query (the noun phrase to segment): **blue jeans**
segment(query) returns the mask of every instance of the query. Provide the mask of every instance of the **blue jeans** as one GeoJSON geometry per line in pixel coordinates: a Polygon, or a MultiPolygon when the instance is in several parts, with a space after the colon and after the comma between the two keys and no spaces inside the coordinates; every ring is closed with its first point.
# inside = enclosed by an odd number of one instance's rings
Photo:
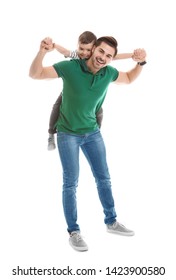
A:
{"type": "Polygon", "coordinates": [[[67,227],[68,232],[77,231],[81,230],[77,222],[77,210],[76,189],[78,185],[79,171],[79,155],[80,147],[88,161],[90,166],[97,185],[98,194],[102,205],[105,216],[104,220],[105,224],[112,224],[116,219],[116,214],[114,206],[114,200],[112,194],[111,186],[110,177],[106,160],[106,152],[104,142],[99,129],[96,131],[82,135],[72,134],[61,132],[57,132],[57,141],[59,153],[63,170],[63,192],[62,196],[64,213],[68,228],[67,227]]]}

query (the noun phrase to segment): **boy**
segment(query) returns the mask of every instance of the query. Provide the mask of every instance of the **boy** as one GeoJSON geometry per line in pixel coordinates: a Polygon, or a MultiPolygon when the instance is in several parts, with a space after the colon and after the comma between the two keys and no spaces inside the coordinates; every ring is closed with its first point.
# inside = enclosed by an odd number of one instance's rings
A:
{"type": "MultiPolygon", "coordinates": [[[[78,46],[77,50],[73,51],[71,51],[57,44],[54,44],[54,48],[60,53],[64,55],[65,58],[80,59],[89,59],[92,53],[92,49],[97,39],[95,35],[91,32],[89,31],[85,31],[79,36],[78,41],[78,46]]],[[[56,128],[55,126],[59,116],[60,112],[60,107],[62,100],[62,93],[61,93],[53,106],[52,111],[50,116],[48,134],[49,132],[48,145],[48,150],[50,151],[56,148],[55,142],[54,135],[56,132],[56,128]]],[[[132,58],[133,54],[134,53],[124,53],[122,54],[117,54],[113,60],[120,59],[132,58]]],[[[98,125],[101,127],[101,125],[103,117],[103,110],[104,109],[100,108],[96,115],[98,125]]]]}

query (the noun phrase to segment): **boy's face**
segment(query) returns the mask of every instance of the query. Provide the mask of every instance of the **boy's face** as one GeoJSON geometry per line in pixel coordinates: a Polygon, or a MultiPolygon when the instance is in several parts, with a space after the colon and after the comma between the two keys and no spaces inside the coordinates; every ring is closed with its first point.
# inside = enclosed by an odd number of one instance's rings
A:
{"type": "Polygon", "coordinates": [[[78,43],[78,47],[77,52],[80,59],[87,59],[91,56],[92,52],[92,49],[94,45],[94,42],[92,42],[88,44],[83,44],[79,42],[78,43]]]}

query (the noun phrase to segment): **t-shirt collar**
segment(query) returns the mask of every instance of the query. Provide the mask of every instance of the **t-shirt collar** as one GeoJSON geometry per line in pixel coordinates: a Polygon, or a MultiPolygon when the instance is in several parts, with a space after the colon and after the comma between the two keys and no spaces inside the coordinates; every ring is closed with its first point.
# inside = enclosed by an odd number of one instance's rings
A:
{"type": "Polygon", "coordinates": [[[84,72],[88,72],[94,75],[104,75],[105,73],[105,69],[106,67],[101,68],[96,74],[93,74],[88,68],[86,63],[86,59],[80,59],[80,63],[81,67],[84,72]]]}

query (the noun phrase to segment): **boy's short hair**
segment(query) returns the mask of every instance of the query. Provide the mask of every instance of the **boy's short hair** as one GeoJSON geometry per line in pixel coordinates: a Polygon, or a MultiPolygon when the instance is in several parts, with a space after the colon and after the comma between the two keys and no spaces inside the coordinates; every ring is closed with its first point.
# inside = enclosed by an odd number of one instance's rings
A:
{"type": "Polygon", "coordinates": [[[86,31],[84,32],[79,36],[78,41],[83,44],[88,44],[93,42],[94,43],[96,42],[97,38],[94,33],[93,33],[89,31],[86,31]]]}
{"type": "Polygon", "coordinates": [[[113,37],[109,36],[105,36],[98,38],[95,43],[96,48],[98,46],[103,42],[104,42],[110,46],[114,48],[115,52],[114,57],[115,57],[118,51],[118,47],[117,49],[118,44],[117,40],[113,37]]]}

